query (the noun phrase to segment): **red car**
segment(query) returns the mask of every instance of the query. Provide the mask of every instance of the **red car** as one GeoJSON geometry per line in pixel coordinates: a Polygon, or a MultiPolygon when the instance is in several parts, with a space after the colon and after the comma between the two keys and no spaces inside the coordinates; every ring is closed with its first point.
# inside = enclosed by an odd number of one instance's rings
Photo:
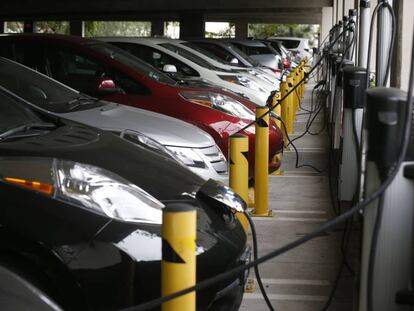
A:
{"type": "MultiPolygon", "coordinates": [[[[9,58],[41,72],[71,87],[91,96],[164,114],[192,123],[209,133],[214,139],[225,155],[228,156],[228,138],[254,119],[255,104],[237,95],[218,88],[189,87],[178,83],[167,75],[119,48],[102,42],[78,37],[58,35],[30,34],[0,36],[0,55],[9,58]]],[[[269,171],[273,171],[279,168],[280,164],[276,155],[283,151],[283,138],[280,130],[271,119],[269,131],[269,171]]],[[[254,148],[255,128],[252,126],[241,132],[249,137],[250,176],[253,174],[254,160],[254,148]]]]}

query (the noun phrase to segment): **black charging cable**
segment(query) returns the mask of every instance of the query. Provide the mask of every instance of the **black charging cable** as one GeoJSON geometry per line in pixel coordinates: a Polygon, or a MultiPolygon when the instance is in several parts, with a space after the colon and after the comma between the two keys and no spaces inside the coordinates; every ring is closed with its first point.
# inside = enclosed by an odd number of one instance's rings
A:
{"type": "MultiPolygon", "coordinates": [[[[272,304],[269,299],[265,288],[262,281],[258,265],[254,265],[254,270],[259,287],[267,306],[270,311],[275,311],[275,310],[272,304]]],[[[250,225],[252,235],[253,247],[253,257],[254,261],[258,261],[258,248],[257,235],[255,227],[255,225],[249,214],[245,211],[244,214],[248,221],[250,225]]]]}

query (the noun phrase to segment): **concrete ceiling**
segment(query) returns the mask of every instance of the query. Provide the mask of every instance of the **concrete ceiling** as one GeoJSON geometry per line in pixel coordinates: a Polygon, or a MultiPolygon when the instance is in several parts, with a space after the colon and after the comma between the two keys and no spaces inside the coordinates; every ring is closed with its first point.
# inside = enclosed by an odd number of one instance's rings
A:
{"type": "Polygon", "coordinates": [[[207,21],[234,21],[248,18],[249,22],[309,23],[319,23],[321,16],[321,8],[325,6],[333,6],[333,0],[228,0],[197,0],[116,0],[73,0],[69,1],[53,0],[19,0],[13,1],[5,0],[0,2],[0,19],[6,20],[27,19],[62,19],[66,20],[75,19],[89,20],[87,19],[149,20],[154,19],[177,20],[180,14],[197,13],[205,14],[207,21]]]}

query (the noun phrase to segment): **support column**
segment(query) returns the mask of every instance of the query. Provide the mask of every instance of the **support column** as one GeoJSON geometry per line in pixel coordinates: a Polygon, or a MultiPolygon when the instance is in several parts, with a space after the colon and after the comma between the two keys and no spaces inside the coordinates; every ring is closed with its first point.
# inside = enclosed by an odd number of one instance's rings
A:
{"type": "Polygon", "coordinates": [[[323,7],[322,10],[322,18],[320,30],[320,40],[319,44],[328,36],[329,32],[333,25],[332,22],[333,8],[331,7],[323,7]]]}
{"type": "Polygon", "coordinates": [[[344,15],[348,15],[348,13],[350,9],[354,9],[355,7],[355,1],[353,0],[343,0],[343,11],[344,15]]]}
{"type": "Polygon", "coordinates": [[[26,33],[31,33],[35,32],[34,25],[34,21],[32,20],[24,20],[23,27],[23,32],[26,33]]]}
{"type": "Polygon", "coordinates": [[[6,23],[4,21],[0,21],[0,34],[6,33],[5,32],[6,28],[6,23]]]}
{"type": "Polygon", "coordinates": [[[409,65],[411,61],[412,41],[414,25],[413,13],[414,11],[414,1],[410,0],[401,0],[403,8],[402,11],[402,44],[401,48],[402,52],[401,54],[402,64],[404,64],[401,69],[401,88],[406,91],[408,90],[409,82],[409,65]]]}
{"type": "Polygon", "coordinates": [[[402,39],[403,35],[402,30],[403,14],[403,2],[398,0],[394,0],[393,5],[395,12],[397,26],[396,31],[396,36],[394,45],[393,58],[391,64],[391,75],[390,86],[392,87],[401,88],[401,68],[402,64],[401,62],[402,52],[401,47],[402,49],[402,39]]]}
{"type": "Polygon", "coordinates": [[[248,22],[245,20],[237,20],[235,24],[235,38],[240,39],[246,39],[248,36],[248,22]]]}
{"type": "Polygon", "coordinates": [[[84,22],[82,21],[77,20],[73,20],[71,21],[70,22],[70,35],[72,35],[77,36],[84,37],[84,22]]]}
{"type": "Polygon", "coordinates": [[[164,20],[154,19],[156,20],[151,20],[151,36],[164,36],[164,20]]]}
{"type": "Polygon", "coordinates": [[[204,14],[200,13],[185,13],[180,15],[180,39],[201,38],[205,38],[205,18],[204,14]]]}

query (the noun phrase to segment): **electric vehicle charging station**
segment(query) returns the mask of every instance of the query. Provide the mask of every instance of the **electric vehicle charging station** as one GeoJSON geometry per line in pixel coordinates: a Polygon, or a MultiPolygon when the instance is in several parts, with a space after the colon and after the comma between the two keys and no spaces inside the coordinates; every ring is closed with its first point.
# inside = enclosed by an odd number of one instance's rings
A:
{"type": "Polygon", "coordinates": [[[339,180],[339,200],[344,201],[351,201],[355,196],[357,188],[358,176],[358,165],[360,138],[365,95],[366,85],[366,68],[351,66],[343,69],[343,90],[344,94],[343,99],[344,104],[343,117],[343,129],[342,152],[339,180]]]}
{"type": "MultiPolygon", "coordinates": [[[[414,200],[414,186],[412,170],[414,164],[413,141],[411,136],[410,148],[396,177],[379,199],[372,203],[364,212],[360,293],[359,311],[367,310],[367,297],[371,297],[372,310],[384,311],[401,310],[396,303],[396,295],[398,291],[406,288],[410,282],[411,275],[406,272],[411,271],[412,261],[412,239],[414,216],[412,205],[414,200]]],[[[367,91],[366,123],[363,131],[367,141],[367,151],[365,195],[369,195],[379,187],[388,177],[400,154],[404,127],[404,122],[407,99],[406,93],[394,88],[375,88],[367,91]]]]}

